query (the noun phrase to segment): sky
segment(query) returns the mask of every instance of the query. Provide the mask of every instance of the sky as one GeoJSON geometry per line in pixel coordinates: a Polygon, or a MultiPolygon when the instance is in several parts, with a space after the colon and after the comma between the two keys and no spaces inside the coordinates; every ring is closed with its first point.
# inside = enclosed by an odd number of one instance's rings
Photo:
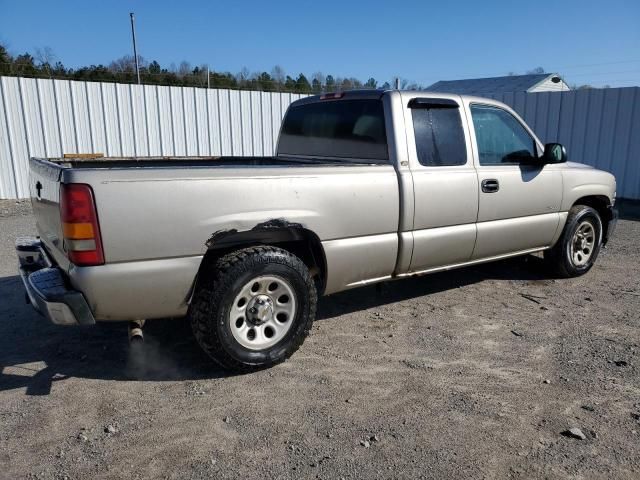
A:
{"type": "Polygon", "coordinates": [[[0,41],[13,55],[48,46],[67,67],[109,63],[113,59],[132,53],[129,12],[135,12],[139,54],[164,66],[186,60],[193,65],[208,64],[213,70],[237,73],[245,66],[250,72],[269,71],[278,63],[293,78],[302,72],[309,77],[315,72],[365,80],[372,76],[381,83],[397,76],[425,86],[440,80],[506,75],[510,72],[523,73],[541,65],[548,72],[560,73],[570,85],[623,86],[640,85],[640,0],[576,1],[492,1],[488,0],[410,1],[398,2],[373,0],[365,2],[331,1],[256,1],[76,0],[0,0],[0,41]]]}

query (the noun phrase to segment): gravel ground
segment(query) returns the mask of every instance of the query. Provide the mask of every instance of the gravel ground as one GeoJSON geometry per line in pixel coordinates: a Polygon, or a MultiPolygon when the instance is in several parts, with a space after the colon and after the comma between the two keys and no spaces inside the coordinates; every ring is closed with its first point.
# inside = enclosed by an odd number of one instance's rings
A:
{"type": "Polygon", "coordinates": [[[85,328],[64,328],[48,324],[25,304],[13,250],[13,237],[35,231],[28,204],[0,201],[0,477],[9,478],[485,478],[640,478],[640,262],[639,257],[640,221],[620,221],[616,237],[589,275],[572,280],[550,279],[535,256],[344,292],[322,299],[312,334],[290,361],[267,371],[231,377],[211,365],[196,345],[184,320],[148,322],[144,352],[128,350],[125,326],[117,324],[85,328]],[[579,427],[582,439],[561,433],[579,427]],[[143,356],[144,366],[134,370],[134,366],[143,356]]]}

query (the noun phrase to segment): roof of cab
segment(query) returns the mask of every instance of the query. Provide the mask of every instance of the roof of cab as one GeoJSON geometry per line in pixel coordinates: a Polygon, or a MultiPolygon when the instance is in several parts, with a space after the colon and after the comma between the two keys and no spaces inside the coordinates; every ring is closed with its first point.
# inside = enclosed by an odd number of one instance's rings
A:
{"type": "Polygon", "coordinates": [[[337,100],[360,99],[380,99],[387,90],[379,89],[357,89],[353,90],[347,90],[343,92],[334,92],[343,94],[339,97],[334,99],[328,99],[324,98],[324,95],[330,95],[334,93],[326,93],[305,97],[292,102],[291,106],[296,106],[328,100],[337,100]]]}
{"type": "Polygon", "coordinates": [[[509,106],[495,99],[482,97],[471,95],[462,95],[454,93],[430,91],[424,90],[402,90],[402,91],[390,89],[356,89],[336,93],[342,93],[341,97],[333,98],[324,98],[324,95],[331,95],[332,93],[326,93],[304,97],[297,100],[291,103],[289,107],[294,107],[323,101],[335,101],[361,99],[380,99],[386,92],[400,92],[406,94],[423,96],[429,98],[457,98],[471,102],[498,105],[507,107],[509,106]]]}

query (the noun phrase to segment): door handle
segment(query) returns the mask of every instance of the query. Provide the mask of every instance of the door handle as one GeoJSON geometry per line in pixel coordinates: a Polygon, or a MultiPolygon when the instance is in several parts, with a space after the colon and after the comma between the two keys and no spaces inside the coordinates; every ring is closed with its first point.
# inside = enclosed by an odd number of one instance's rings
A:
{"type": "Polygon", "coordinates": [[[484,179],[486,180],[482,180],[481,185],[482,191],[486,193],[493,193],[498,191],[499,189],[499,184],[498,180],[494,179],[484,179]]]}

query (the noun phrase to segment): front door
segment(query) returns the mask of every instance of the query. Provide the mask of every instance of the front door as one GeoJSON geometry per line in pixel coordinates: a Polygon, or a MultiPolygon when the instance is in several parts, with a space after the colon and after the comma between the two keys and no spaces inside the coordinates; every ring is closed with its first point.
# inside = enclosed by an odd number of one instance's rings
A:
{"type": "Polygon", "coordinates": [[[477,225],[477,238],[472,259],[479,259],[546,247],[551,244],[559,224],[559,213],[562,196],[562,177],[557,165],[530,165],[530,158],[539,156],[540,148],[532,135],[519,119],[509,111],[494,105],[478,104],[471,102],[468,109],[474,130],[479,189],[479,203],[477,225]]]}

